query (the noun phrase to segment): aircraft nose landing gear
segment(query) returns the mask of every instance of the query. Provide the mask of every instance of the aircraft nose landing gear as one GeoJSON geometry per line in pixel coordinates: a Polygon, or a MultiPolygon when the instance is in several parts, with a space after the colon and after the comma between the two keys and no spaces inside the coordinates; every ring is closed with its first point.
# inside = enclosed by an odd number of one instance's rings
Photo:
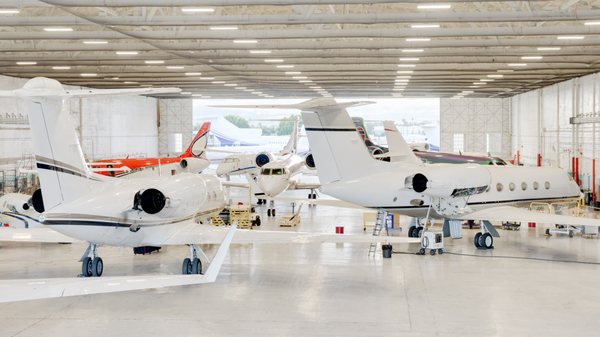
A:
{"type": "Polygon", "coordinates": [[[81,277],[100,277],[103,272],[103,261],[97,254],[97,245],[90,243],[82,256],[80,260],[82,263],[82,270],[81,277]],[[91,252],[91,256],[89,256],[91,252]]]}

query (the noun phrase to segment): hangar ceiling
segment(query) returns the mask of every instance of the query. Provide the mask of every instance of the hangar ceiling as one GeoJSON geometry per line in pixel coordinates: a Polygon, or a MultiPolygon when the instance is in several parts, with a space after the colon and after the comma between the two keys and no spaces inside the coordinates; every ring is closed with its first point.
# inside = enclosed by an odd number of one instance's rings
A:
{"type": "Polygon", "coordinates": [[[232,0],[226,1],[152,0],[4,0],[0,4],[0,74],[21,77],[48,76],[69,84],[103,88],[142,86],[179,86],[185,91],[183,95],[218,98],[347,96],[372,97],[454,97],[506,97],[600,70],[600,2],[578,0],[550,1],[424,1],[287,0],[232,0]]]}

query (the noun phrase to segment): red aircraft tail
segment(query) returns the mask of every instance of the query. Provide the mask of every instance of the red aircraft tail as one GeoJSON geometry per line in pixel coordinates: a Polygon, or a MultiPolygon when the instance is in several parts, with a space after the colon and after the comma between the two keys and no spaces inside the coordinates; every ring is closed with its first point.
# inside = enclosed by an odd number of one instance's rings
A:
{"type": "Polygon", "coordinates": [[[180,158],[197,157],[201,157],[205,152],[208,140],[208,133],[210,129],[211,122],[204,122],[201,127],[184,153],[179,156],[180,158]]]}

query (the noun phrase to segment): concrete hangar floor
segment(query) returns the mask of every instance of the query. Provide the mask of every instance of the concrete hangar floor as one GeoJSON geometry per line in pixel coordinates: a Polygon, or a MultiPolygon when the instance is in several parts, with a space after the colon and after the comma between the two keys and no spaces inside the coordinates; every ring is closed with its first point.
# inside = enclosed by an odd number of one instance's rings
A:
{"type": "MultiPolygon", "coordinates": [[[[600,283],[600,246],[597,239],[562,236],[544,237],[542,228],[525,228],[518,231],[501,231],[502,238],[495,240],[495,250],[479,251],[471,243],[474,231],[465,230],[463,240],[446,240],[446,254],[419,256],[413,254],[419,246],[397,245],[392,259],[383,259],[380,250],[376,257],[368,256],[368,244],[283,245],[268,244],[232,245],[218,280],[213,284],[3,304],[0,308],[0,336],[99,336],[458,336],[597,336],[600,296],[596,286],[600,283]]],[[[84,245],[12,244],[0,246],[0,278],[64,277],[79,274],[80,265],[78,261],[84,245]]],[[[188,252],[185,247],[171,247],[149,255],[133,255],[131,249],[102,247],[101,251],[106,265],[105,275],[125,275],[180,272],[180,259],[188,252]]],[[[336,225],[344,225],[347,233],[363,232],[361,211],[321,206],[302,208],[302,221],[297,230],[333,232],[336,225]]],[[[279,229],[275,221],[262,214],[262,229],[279,229]]],[[[291,211],[288,205],[278,204],[278,216],[291,211]]]]}

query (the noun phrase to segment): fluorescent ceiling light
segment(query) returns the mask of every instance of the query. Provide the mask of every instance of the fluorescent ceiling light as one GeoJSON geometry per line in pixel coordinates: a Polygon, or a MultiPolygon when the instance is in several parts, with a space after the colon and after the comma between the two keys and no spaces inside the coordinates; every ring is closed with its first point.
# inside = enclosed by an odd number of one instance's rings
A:
{"type": "Polygon", "coordinates": [[[249,52],[252,54],[269,54],[273,51],[269,50],[250,50],[249,52]]]}
{"type": "Polygon", "coordinates": [[[35,65],[38,63],[35,61],[19,61],[15,63],[18,65],[35,65]]]}
{"type": "Polygon", "coordinates": [[[97,75],[97,73],[81,73],[80,76],[83,77],[96,77],[97,75]]]}
{"type": "Polygon", "coordinates": [[[313,86],[308,88],[313,89],[320,90],[323,88],[319,86],[313,86]]]}
{"type": "Polygon", "coordinates": [[[264,94],[262,92],[258,91],[253,91],[252,94],[259,95],[264,94]]]}
{"type": "Polygon", "coordinates": [[[492,78],[503,78],[504,75],[500,74],[490,74],[488,75],[487,76],[487,77],[492,78]]]}
{"type": "Polygon", "coordinates": [[[485,85],[488,83],[484,82],[473,82],[474,85],[485,85]]]}
{"type": "Polygon", "coordinates": [[[303,79],[298,81],[300,83],[312,83],[312,80],[309,80],[303,79]]]}
{"type": "Polygon", "coordinates": [[[227,82],[223,81],[213,81],[210,83],[215,84],[224,84],[227,82]]]}
{"type": "Polygon", "coordinates": [[[522,56],[521,59],[526,60],[539,60],[543,58],[543,56],[522,56]]]}
{"type": "Polygon", "coordinates": [[[282,59],[265,59],[264,61],[268,63],[281,63],[285,61],[282,59]]]}
{"type": "Polygon", "coordinates": [[[498,69],[497,72],[500,73],[510,73],[515,71],[512,69],[498,69]]]}
{"type": "Polygon", "coordinates": [[[238,27],[236,26],[213,26],[208,29],[212,30],[238,30],[238,27]]]}
{"type": "Polygon", "coordinates": [[[417,66],[414,64],[399,64],[396,66],[403,68],[412,68],[417,66]]]}
{"type": "Polygon", "coordinates": [[[278,65],[275,67],[282,69],[290,68],[294,68],[296,66],[292,65],[278,65]]]}
{"type": "Polygon", "coordinates": [[[561,50],[561,47],[538,47],[537,50],[540,51],[556,51],[561,50]]]}
{"type": "Polygon", "coordinates": [[[236,87],[233,89],[238,90],[244,90],[248,88],[244,87],[236,87]]]}
{"type": "Polygon", "coordinates": [[[409,79],[413,76],[407,75],[399,75],[395,78],[402,79],[409,79]]]}
{"type": "Polygon", "coordinates": [[[495,80],[493,79],[480,79],[480,82],[492,82],[495,80]]]}
{"type": "Polygon", "coordinates": [[[510,67],[523,67],[527,66],[527,63],[508,63],[510,64],[506,64],[510,67]]]}
{"type": "Polygon", "coordinates": [[[470,94],[474,93],[474,91],[462,91],[462,94],[470,94]]]}
{"type": "Polygon", "coordinates": [[[108,44],[108,41],[100,40],[87,40],[82,42],[85,44],[108,44]]]}
{"type": "Polygon", "coordinates": [[[472,85],[467,87],[471,88],[479,88],[479,86],[477,85],[472,85]]]}
{"type": "Polygon", "coordinates": [[[48,32],[72,32],[73,30],[73,28],[67,27],[47,27],[42,29],[45,31],[48,32]]]}
{"type": "Polygon", "coordinates": [[[186,67],[182,66],[166,66],[167,69],[183,69],[186,67]]]}
{"type": "Polygon", "coordinates": [[[584,25],[589,25],[587,26],[594,25],[600,25],[600,21],[587,21],[589,22],[585,22],[584,25]]]}
{"type": "Polygon", "coordinates": [[[398,74],[411,74],[414,72],[411,70],[401,70],[396,72],[398,74]]]}
{"type": "Polygon", "coordinates": [[[583,36],[558,36],[557,39],[562,40],[580,40],[586,38],[583,36]]]}
{"type": "Polygon", "coordinates": [[[251,39],[242,39],[238,40],[233,40],[234,43],[241,44],[254,44],[258,42],[257,40],[251,39]]]}
{"type": "Polygon", "coordinates": [[[286,71],[285,74],[288,75],[298,75],[302,73],[299,71],[286,71]]]}
{"type": "Polygon", "coordinates": [[[396,87],[392,89],[395,91],[403,91],[406,89],[404,88],[400,88],[396,87]]]}
{"type": "Polygon", "coordinates": [[[203,80],[214,80],[214,77],[201,77],[198,79],[203,80]]]}
{"type": "Polygon", "coordinates": [[[401,61],[419,61],[420,59],[416,57],[402,57],[398,59],[401,61]]]}
{"type": "Polygon", "coordinates": [[[192,93],[187,91],[183,91],[179,93],[182,95],[191,95],[192,93]]]}
{"type": "Polygon", "coordinates": [[[411,25],[411,28],[438,28],[441,26],[438,24],[415,24],[411,25]]]}
{"type": "Polygon", "coordinates": [[[417,53],[422,52],[425,50],[421,49],[402,49],[401,52],[404,53],[417,53]]]}
{"type": "Polygon", "coordinates": [[[291,78],[299,80],[302,79],[307,79],[307,77],[305,76],[294,76],[291,78]]]}
{"type": "Polygon", "coordinates": [[[53,66],[52,69],[55,70],[68,70],[72,68],[69,66],[53,66]]]}
{"type": "Polygon", "coordinates": [[[199,76],[203,73],[199,72],[186,72],[185,75],[188,76],[199,76]]]}
{"type": "Polygon", "coordinates": [[[423,4],[416,7],[419,9],[450,9],[452,5],[448,4],[423,4]]]}
{"type": "Polygon", "coordinates": [[[116,51],[116,54],[119,55],[138,55],[138,52],[136,51],[116,51]]]}
{"type": "Polygon", "coordinates": [[[396,79],[395,82],[403,82],[405,83],[410,81],[410,79],[396,79]]]}
{"type": "Polygon", "coordinates": [[[20,13],[20,10],[15,8],[0,8],[0,14],[16,14],[20,13]]]}
{"type": "Polygon", "coordinates": [[[125,81],[122,83],[127,84],[138,84],[138,82],[134,81],[125,81]]]}
{"type": "Polygon", "coordinates": [[[213,9],[215,8],[205,7],[187,7],[185,8],[181,8],[181,11],[187,13],[208,13],[216,11],[213,9]]]}
{"type": "Polygon", "coordinates": [[[238,85],[235,83],[225,83],[224,86],[231,87],[235,87],[238,85]]]}
{"type": "Polygon", "coordinates": [[[147,60],[145,61],[144,62],[144,63],[149,64],[164,64],[165,61],[163,60],[147,60]]]}
{"type": "Polygon", "coordinates": [[[430,38],[406,38],[405,40],[408,42],[424,42],[429,41],[432,39],[430,38]]]}

